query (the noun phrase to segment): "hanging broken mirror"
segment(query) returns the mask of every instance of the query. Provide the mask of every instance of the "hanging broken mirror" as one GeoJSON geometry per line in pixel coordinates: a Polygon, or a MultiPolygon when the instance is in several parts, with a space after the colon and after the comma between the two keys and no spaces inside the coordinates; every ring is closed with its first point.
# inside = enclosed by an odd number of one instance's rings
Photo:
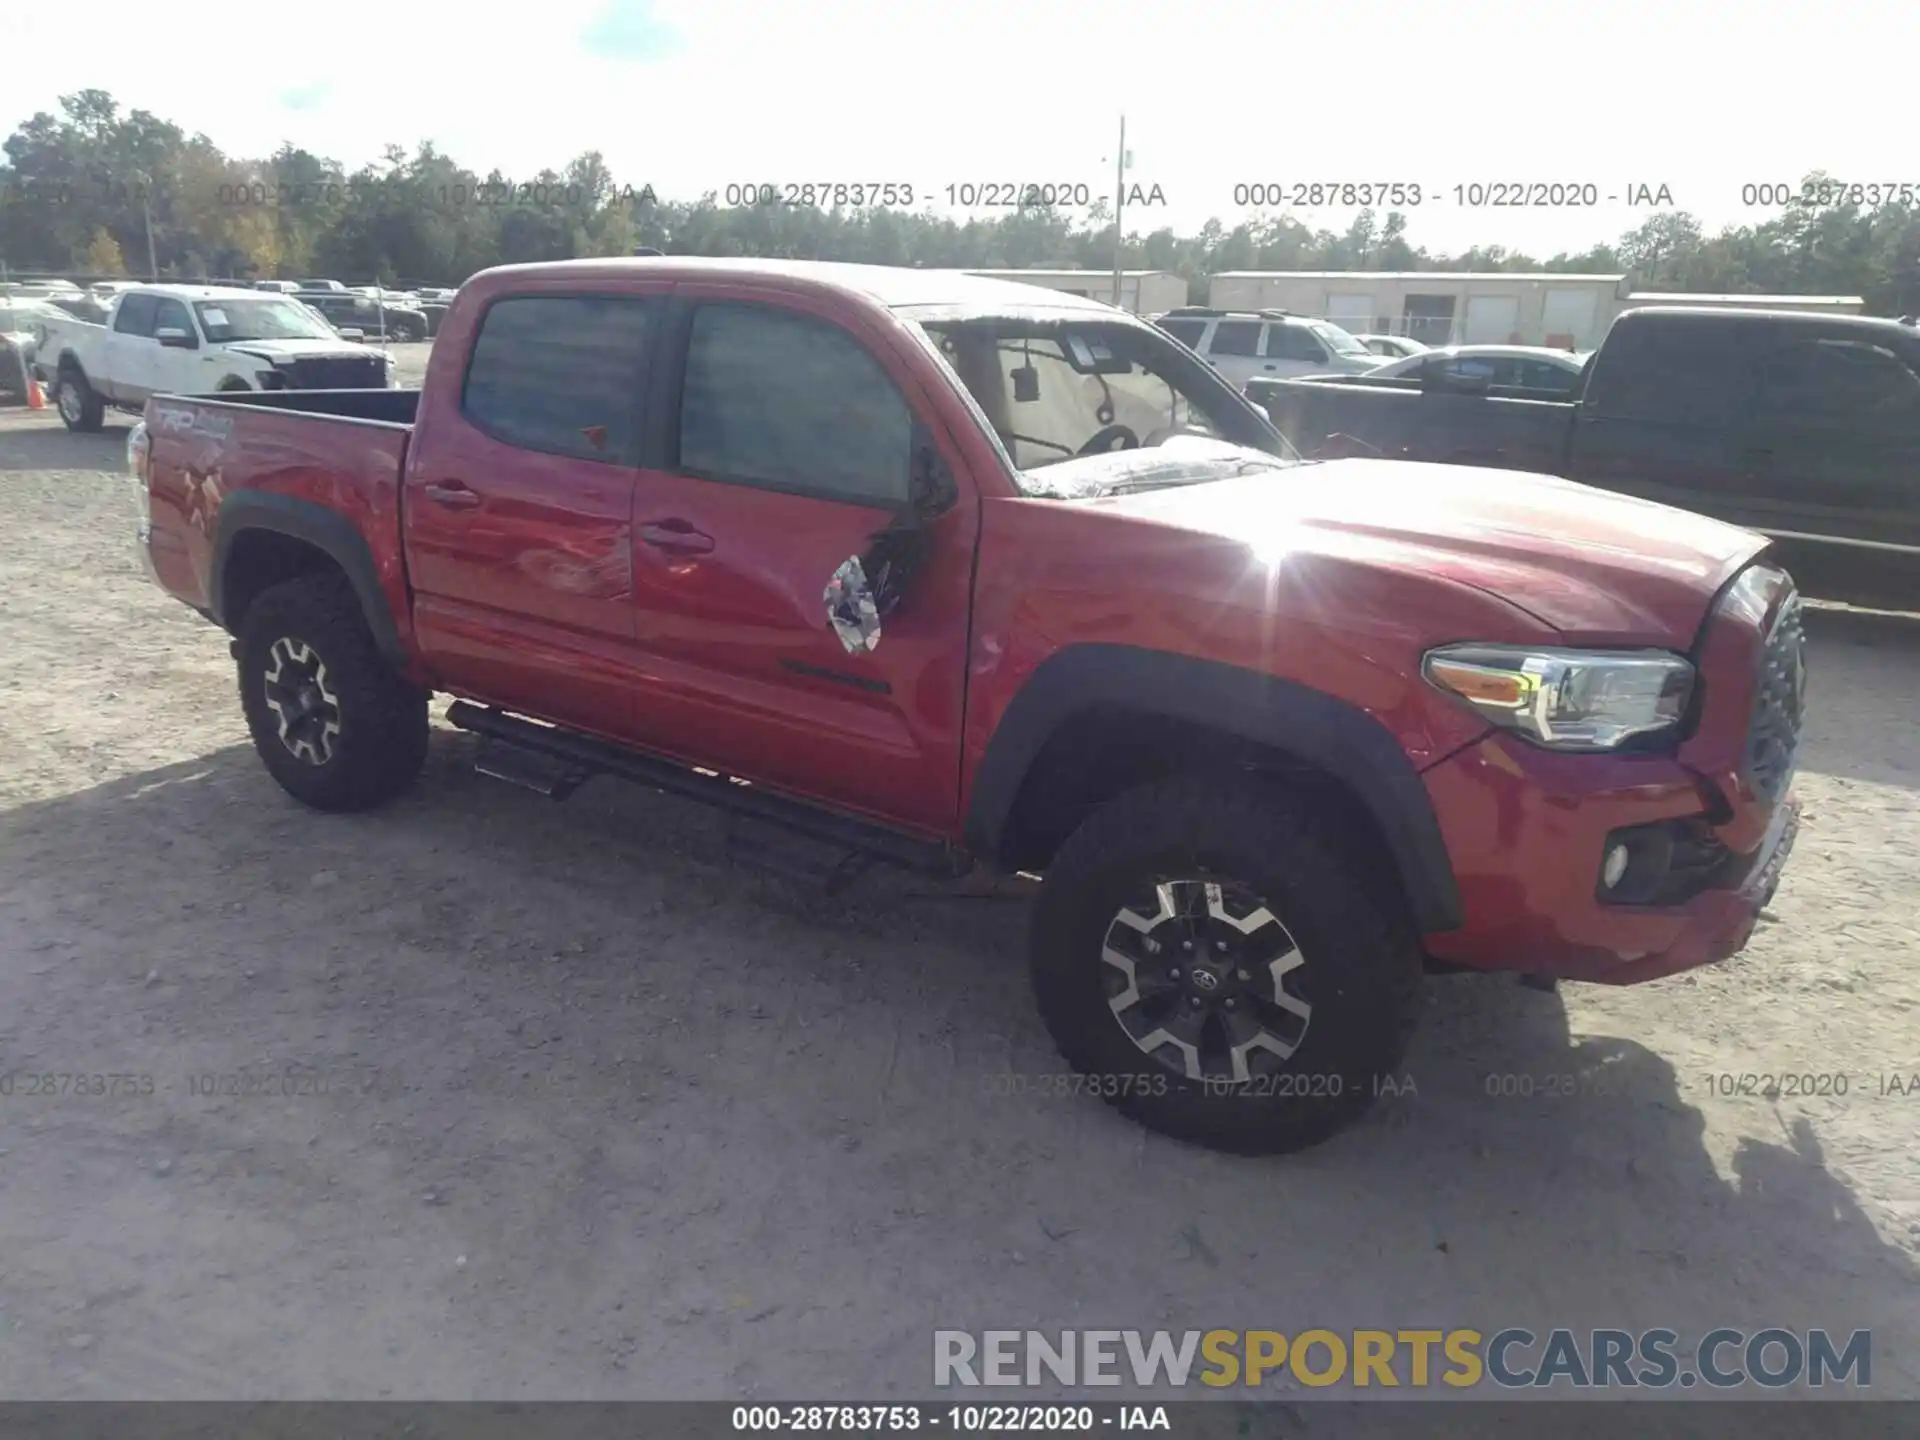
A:
{"type": "Polygon", "coordinates": [[[828,612],[829,622],[847,651],[854,654],[870,652],[876,647],[881,637],[880,615],[860,557],[850,557],[836,570],[823,593],[823,600],[828,612]]]}

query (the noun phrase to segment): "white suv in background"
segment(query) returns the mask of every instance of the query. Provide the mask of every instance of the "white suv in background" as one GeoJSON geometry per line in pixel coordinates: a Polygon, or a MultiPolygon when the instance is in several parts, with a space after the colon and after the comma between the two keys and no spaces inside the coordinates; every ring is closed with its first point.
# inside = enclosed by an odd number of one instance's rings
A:
{"type": "Polygon", "coordinates": [[[1188,346],[1232,384],[1243,390],[1249,380],[1323,374],[1352,374],[1372,371],[1390,358],[1373,353],[1346,331],[1328,321],[1277,310],[1235,311],[1201,307],[1180,307],[1153,318],[1156,326],[1188,346]]]}

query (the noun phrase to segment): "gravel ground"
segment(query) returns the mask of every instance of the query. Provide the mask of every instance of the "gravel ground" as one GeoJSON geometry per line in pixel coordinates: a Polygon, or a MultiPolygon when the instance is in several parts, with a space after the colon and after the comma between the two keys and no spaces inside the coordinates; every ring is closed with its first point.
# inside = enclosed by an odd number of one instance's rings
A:
{"type": "Polygon", "coordinates": [[[144,581],[134,561],[120,426],[89,438],[17,409],[0,421],[0,1073],[129,1076],[130,1094],[0,1095],[0,1393],[10,1397],[851,1398],[930,1394],[934,1328],[1530,1326],[1874,1328],[1874,1393],[1918,1397],[1919,1097],[1884,1093],[1891,1075],[1920,1087],[1920,730],[1920,622],[1828,610],[1814,617],[1806,829],[1768,923],[1742,957],[1717,968],[1629,990],[1530,991],[1498,976],[1436,979],[1403,1093],[1328,1147],[1270,1163],[1217,1156],[1150,1137],[1092,1100],[1032,1094],[1059,1066],[1026,993],[1018,894],[875,875],[838,901],[729,865],[718,816],[656,794],[596,780],[564,807],[472,775],[470,737],[438,727],[424,783],[381,814],[337,819],[304,812],[269,780],[246,743],[224,637],[144,581]],[[1844,1075],[1845,1096],[1725,1095],[1711,1075],[1844,1075]],[[283,1077],[297,1093],[203,1094],[201,1076],[283,1077]]]}

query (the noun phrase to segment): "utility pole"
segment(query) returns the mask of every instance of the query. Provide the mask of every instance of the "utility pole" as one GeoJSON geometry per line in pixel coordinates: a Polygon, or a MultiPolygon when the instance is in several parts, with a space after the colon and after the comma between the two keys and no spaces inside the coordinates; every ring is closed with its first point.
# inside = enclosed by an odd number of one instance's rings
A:
{"type": "Polygon", "coordinates": [[[1115,236],[1111,304],[1120,309],[1122,302],[1122,256],[1123,234],[1122,222],[1125,188],[1125,171],[1128,159],[1125,142],[1125,122],[1123,114],[1120,118],[1119,144],[1116,160],[1115,236]]]}
{"type": "Polygon", "coordinates": [[[157,283],[158,277],[150,208],[150,191],[152,183],[151,179],[145,172],[135,171],[134,177],[140,192],[149,263],[149,280],[157,283]]]}

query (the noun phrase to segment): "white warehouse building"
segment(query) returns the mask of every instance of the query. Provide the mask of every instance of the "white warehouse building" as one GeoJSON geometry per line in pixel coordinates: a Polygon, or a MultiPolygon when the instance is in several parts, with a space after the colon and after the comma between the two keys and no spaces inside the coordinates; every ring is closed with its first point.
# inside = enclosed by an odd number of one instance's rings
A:
{"type": "Polygon", "coordinates": [[[1453,344],[1521,344],[1580,350],[1595,349],[1621,311],[1639,306],[1705,305],[1859,313],[1865,306],[1860,296],[1717,296],[1632,291],[1628,275],[1539,272],[1222,272],[1211,277],[1209,302],[1214,308],[1242,310],[1278,309],[1327,319],[1352,333],[1400,334],[1433,346],[1453,344]]]}
{"type": "MultiPolygon", "coordinates": [[[[1187,283],[1180,275],[1154,270],[1130,270],[1121,272],[1120,308],[1142,315],[1156,315],[1189,303],[1187,283]]],[[[991,278],[1027,283],[1111,304],[1113,300],[1113,272],[1094,270],[971,270],[965,273],[991,278]]]]}
{"type": "Polygon", "coordinates": [[[1626,275],[1450,272],[1224,272],[1211,277],[1209,304],[1224,309],[1278,309],[1325,318],[1353,333],[1401,334],[1430,345],[1475,343],[1549,345],[1584,351],[1597,345],[1628,293],[1626,275]]]}

